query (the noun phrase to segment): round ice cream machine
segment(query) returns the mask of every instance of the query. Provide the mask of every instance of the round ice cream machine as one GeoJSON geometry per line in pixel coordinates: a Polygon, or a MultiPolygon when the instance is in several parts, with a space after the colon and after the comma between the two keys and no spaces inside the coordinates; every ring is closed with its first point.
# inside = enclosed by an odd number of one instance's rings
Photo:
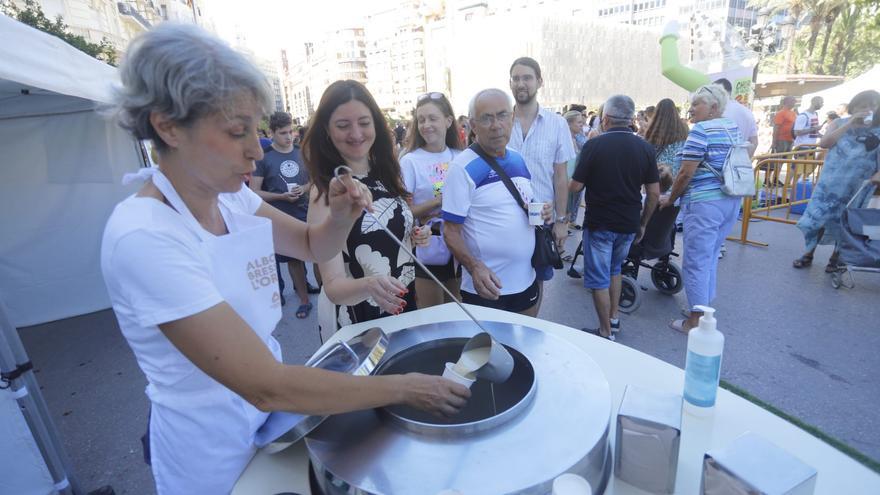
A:
{"type": "MultiPolygon", "coordinates": [[[[479,379],[471,388],[472,396],[465,410],[449,420],[401,406],[331,416],[306,438],[314,476],[321,491],[326,495],[349,494],[436,494],[449,489],[465,494],[550,494],[553,480],[567,471],[587,478],[596,494],[603,493],[612,469],[609,435],[611,402],[609,386],[599,366],[583,351],[562,338],[532,328],[500,322],[482,322],[497,341],[503,343],[515,360],[513,375],[505,382],[495,384],[479,379]]],[[[462,321],[423,325],[393,333],[386,353],[375,374],[391,374],[413,372],[440,375],[446,362],[456,362],[466,341],[478,331],[473,322],[462,321]]]]}

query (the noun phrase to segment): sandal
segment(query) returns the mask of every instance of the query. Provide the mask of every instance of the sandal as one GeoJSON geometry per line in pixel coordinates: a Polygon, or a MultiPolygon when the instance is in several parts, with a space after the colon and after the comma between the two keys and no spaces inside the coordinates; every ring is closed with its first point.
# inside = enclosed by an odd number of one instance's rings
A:
{"type": "Polygon", "coordinates": [[[828,262],[825,268],[825,273],[832,273],[837,272],[840,266],[838,259],[838,257],[835,252],[831,257],[828,262]]]}
{"type": "Polygon", "coordinates": [[[805,254],[797,259],[793,261],[792,266],[797,269],[804,268],[811,266],[813,259],[813,254],[805,254]]]}
{"type": "Polygon", "coordinates": [[[692,328],[685,328],[684,326],[687,320],[683,319],[676,319],[678,320],[673,320],[667,325],[672,329],[680,333],[687,335],[692,328]]]}
{"type": "Polygon", "coordinates": [[[308,317],[310,312],[313,307],[312,303],[307,303],[299,306],[295,314],[298,319],[304,319],[308,317]]]}

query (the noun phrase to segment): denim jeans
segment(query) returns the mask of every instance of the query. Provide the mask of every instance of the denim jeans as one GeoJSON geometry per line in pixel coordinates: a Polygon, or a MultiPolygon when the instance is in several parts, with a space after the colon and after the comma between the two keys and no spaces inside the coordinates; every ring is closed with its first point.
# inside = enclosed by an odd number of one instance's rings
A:
{"type": "Polygon", "coordinates": [[[590,289],[609,289],[611,276],[621,274],[621,266],[627,255],[631,244],[635,237],[635,234],[618,233],[606,230],[589,231],[586,227],[583,231],[584,270],[584,287],[590,289]]]}

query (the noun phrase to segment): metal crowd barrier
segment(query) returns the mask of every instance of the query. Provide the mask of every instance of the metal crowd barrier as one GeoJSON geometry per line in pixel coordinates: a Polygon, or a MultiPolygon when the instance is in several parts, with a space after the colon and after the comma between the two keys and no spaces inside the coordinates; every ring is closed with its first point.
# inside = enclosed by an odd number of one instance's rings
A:
{"type": "Polygon", "coordinates": [[[726,239],[749,245],[767,247],[769,244],[748,239],[749,226],[752,219],[791,224],[797,224],[796,220],[791,219],[792,209],[801,205],[805,208],[814,187],[818,181],[827,150],[813,146],[803,146],[788,152],[764,154],[754,157],[754,172],[756,184],[756,195],[743,199],[741,229],[739,236],[731,236],[726,239]]]}

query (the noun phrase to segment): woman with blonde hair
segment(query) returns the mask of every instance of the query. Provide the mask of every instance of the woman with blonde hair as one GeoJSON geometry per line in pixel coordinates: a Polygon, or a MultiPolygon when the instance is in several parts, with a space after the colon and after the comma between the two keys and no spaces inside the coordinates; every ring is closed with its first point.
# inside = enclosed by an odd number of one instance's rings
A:
{"type": "Polygon", "coordinates": [[[739,197],[728,196],[721,190],[722,182],[719,178],[728,152],[734,144],[740,142],[740,131],[732,120],[722,117],[728,98],[726,91],[720,86],[712,84],[701,86],[691,95],[690,120],[694,124],[681,151],[681,164],[669,196],[660,200],[660,208],[670,207],[681,197],[683,217],[683,280],[690,309],[689,317],[684,320],[672,320],[670,327],[680,332],[686,333],[697,324],[702,312],[694,308],[699,305],[708,306],[715,298],[718,257],[722,243],[734,224],[741,201],[739,197]]]}
{"type": "MultiPolygon", "coordinates": [[[[449,165],[464,147],[460,139],[460,131],[451,105],[446,96],[438,92],[429,92],[418,97],[407,144],[407,152],[401,159],[401,171],[405,187],[411,195],[410,206],[418,222],[432,231],[428,246],[417,248],[416,255],[453,295],[458,296],[460,283],[455,262],[442,237],[443,221],[439,218],[443,190],[449,165]]],[[[419,309],[452,301],[445,293],[420,267],[415,266],[417,304],[419,309]]]]}

